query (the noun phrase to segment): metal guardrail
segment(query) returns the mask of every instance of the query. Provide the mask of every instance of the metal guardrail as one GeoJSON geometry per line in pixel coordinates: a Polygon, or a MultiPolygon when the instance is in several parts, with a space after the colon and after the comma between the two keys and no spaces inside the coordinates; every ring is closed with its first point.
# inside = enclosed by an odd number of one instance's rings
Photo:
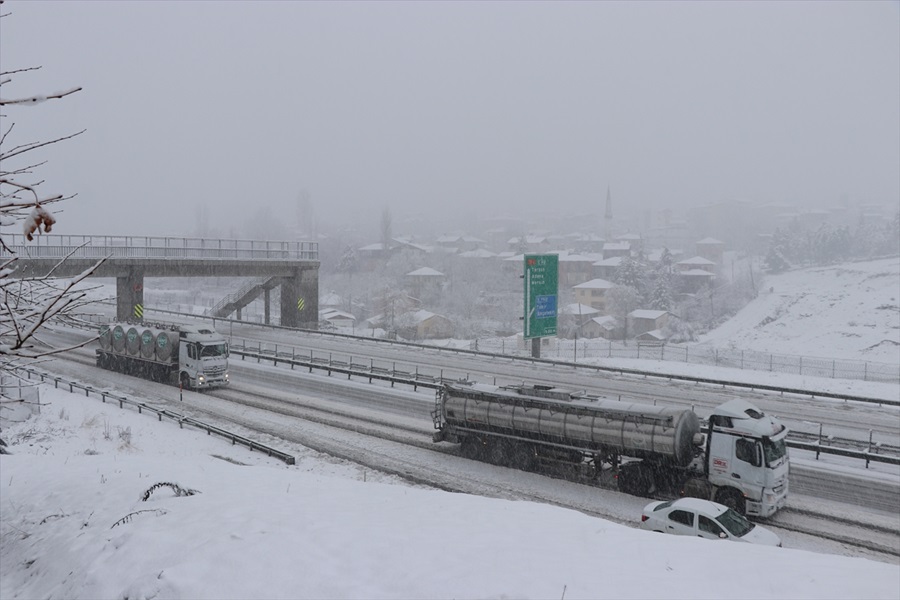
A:
{"type": "MultiPolygon", "coordinates": [[[[10,234],[4,238],[9,249],[23,259],[31,258],[62,259],[72,253],[72,258],[100,259],[110,256],[114,258],[225,260],[318,260],[318,242],[187,238],[132,236],[92,236],[43,234],[35,237],[33,241],[26,241],[23,234],[10,234]]],[[[9,254],[3,249],[0,256],[9,254]]]]}
{"type": "Polygon", "coordinates": [[[239,444],[246,446],[252,451],[258,450],[275,457],[290,465],[295,464],[295,457],[213,425],[208,424],[170,410],[157,408],[124,396],[118,396],[105,391],[96,389],[91,386],[52,375],[27,367],[17,367],[16,370],[27,372],[27,379],[31,379],[32,374],[38,376],[43,383],[46,379],[53,380],[55,389],[61,385],[68,386],[70,393],[74,393],[76,389],[85,391],[85,397],[90,397],[91,393],[99,395],[105,404],[107,400],[118,402],[119,408],[123,408],[126,404],[137,409],[140,415],[144,410],[155,413],[160,421],[165,417],[177,422],[180,428],[187,424],[205,431],[209,434],[215,434],[231,441],[232,445],[239,444]]]}
{"type": "MultiPolygon", "coordinates": [[[[417,368],[414,372],[396,370],[395,366],[390,370],[360,363],[354,363],[352,357],[347,361],[335,361],[330,358],[314,358],[310,352],[309,357],[297,356],[295,348],[291,347],[291,353],[263,349],[261,343],[257,349],[249,349],[243,345],[239,348],[231,347],[231,354],[241,356],[243,361],[247,358],[270,361],[276,366],[279,362],[289,365],[292,370],[296,367],[307,369],[311,373],[314,369],[326,372],[330,376],[335,373],[346,375],[348,380],[355,376],[364,379],[390,382],[392,388],[396,384],[410,385],[415,391],[420,387],[437,390],[446,380],[442,373],[437,376],[419,373],[417,368]]],[[[870,441],[866,450],[856,450],[823,444],[821,436],[818,441],[787,440],[788,447],[815,452],[817,461],[820,454],[836,455],[864,460],[868,469],[870,461],[900,466],[900,456],[892,456],[877,453],[881,446],[870,441]]]]}
{"type": "MultiPolygon", "coordinates": [[[[526,362],[530,364],[543,364],[549,366],[562,366],[590,371],[634,375],[646,378],[651,377],[737,388],[775,392],[782,394],[786,393],[804,396],[827,398],[891,406],[900,406],[900,400],[873,398],[846,394],[762,384],[738,382],[730,380],[663,373],[617,367],[610,367],[530,357],[521,357],[463,349],[433,347],[406,342],[378,340],[380,342],[456,353],[510,360],[517,362],[526,362]]],[[[362,340],[371,340],[372,338],[306,330],[301,331],[323,335],[354,338],[362,340]]]]}

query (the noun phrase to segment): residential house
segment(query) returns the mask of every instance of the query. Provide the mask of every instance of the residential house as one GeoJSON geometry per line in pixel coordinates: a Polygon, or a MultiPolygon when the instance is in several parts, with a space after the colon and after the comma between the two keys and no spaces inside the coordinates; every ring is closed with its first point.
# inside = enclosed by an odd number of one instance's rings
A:
{"type": "Polygon", "coordinates": [[[446,279],[445,274],[430,267],[422,267],[406,274],[406,278],[411,292],[415,297],[421,298],[438,293],[446,279]]]}
{"type": "Polygon", "coordinates": [[[356,319],[352,314],[342,311],[334,309],[321,310],[319,315],[320,328],[326,329],[354,328],[356,319]]]}
{"type": "Polygon", "coordinates": [[[319,306],[320,310],[329,309],[337,309],[344,308],[345,304],[344,300],[340,295],[333,291],[330,291],[319,298],[319,306]]]}
{"type": "Polygon", "coordinates": [[[698,256],[719,265],[723,264],[723,258],[725,247],[725,243],[719,240],[712,238],[706,238],[695,243],[698,256]]]}
{"type": "Polygon", "coordinates": [[[604,259],[616,257],[623,257],[630,256],[631,252],[631,244],[626,241],[624,242],[608,242],[604,244],[602,253],[604,259]]]}
{"type": "Polygon", "coordinates": [[[602,313],[606,313],[606,304],[605,295],[607,291],[615,286],[615,284],[604,279],[597,278],[574,286],[572,287],[576,302],[580,304],[589,306],[600,311],[602,313]]]}
{"type": "Polygon", "coordinates": [[[682,272],[695,269],[703,269],[711,274],[715,274],[717,263],[700,256],[695,256],[691,258],[682,260],[676,263],[676,268],[682,272]]]}
{"type": "Polygon", "coordinates": [[[638,309],[628,314],[628,331],[631,336],[635,337],[649,331],[660,330],[665,326],[668,320],[669,312],[660,310],[638,309]]]}
{"type": "Polygon", "coordinates": [[[472,259],[481,259],[492,258],[496,256],[496,254],[487,250],[483,249],[475,249],[462,252],[457,255],[461,258],[472,259]]]}
{"type": "Polygon", "coordinates": [[[427,339],[438,339],[451,337],[454,329],[451,321],[445,317],[425,310],[419,310],[411,314],[411,322],[403,325],[399,330],[400,335],[408,339],[414,339],[418,340],[427,339]]]}
{"type": "Polygon", "coordinates": [[[619,256],[604,259],[593,263],[592,268],[593,272],[593,276],[611,281],[615,280],[616,272],[621,264],[623,257],[619,256]]]}
{"type": "Polygon", "coordinates": [[[513,237],[507,241],[508,248],[513,251],[525,253],[539,253],[546,252],[550,247],[549,242],[546,237],[533,235],[513,237]]]}
{"type": "Polygon", "coordinates": [[[577,254],[560,253],[558,260],[558,285],[568,287],[590,280],[593,276],[593,267],[594,259],[590,257],[577,254]]]}
{"type": "Polygon", "coordinates": [[[444,248],[451,248],[461,252],[475,250],[486,245],[485,241],[472,236],[460,235],[442,235],[435,240],[437,245],[444,248]]]}
{"type": "Polygon", "coordinates": [[[666,338],[661,330],[651,330],[635,336],[635,340],[641,345],[651,345],[655,346],[664,344],[666,342],[666,338]]]}
{"type": "Polygon", "coordinates": [[[586,338],[603,338],[608,340],[621,339],[619,320],[615,316],[606,315],[594,317],[587,321],[579,330],[579,337],[586,338]]]}
{"type": "Polygon", "coordinates": [[[576,303],[572,303],[560,308],[558,315],[558,329],[561,337],[573,337],[577,334],[581,337],[588,337],[580,333],[580,329],[589,321],[593,318],[600,315],[600,311],[590,306],[576,303]]]}
{"type": "Polygon", "coordinates": [[[678,288],[681,293],[688,294],[694,294],[703,289],[710,286],[712,281],[715,279],[715,275],[703,269],[689,269],[677,273],[678,288]]]}

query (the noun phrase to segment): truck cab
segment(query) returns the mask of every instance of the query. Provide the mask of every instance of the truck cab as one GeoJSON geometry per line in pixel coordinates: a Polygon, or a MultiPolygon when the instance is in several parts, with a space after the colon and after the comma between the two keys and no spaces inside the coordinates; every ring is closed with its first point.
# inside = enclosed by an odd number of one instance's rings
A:
{"type": "Polygon", "coordinates": [[[179,379],[181,387],[199,389],[229,384],[228,363],[229,348],[226,339],[210,328],[202,326],[180,326],[179,331],[180,340],[179,349],[179,360],[180,368],[179,379]]]}
{"type": "Polygon", "coordinates": [[[709,430],[706,442],[705,463],[709,482],[715,491],[714,500],[747,515],[765,518],[773,514],[786,503],[788,488],[787,428],[776,419],[764,413],[754,405],[742,399],[736,399],[719,406],[709,418],[709,430]]]}

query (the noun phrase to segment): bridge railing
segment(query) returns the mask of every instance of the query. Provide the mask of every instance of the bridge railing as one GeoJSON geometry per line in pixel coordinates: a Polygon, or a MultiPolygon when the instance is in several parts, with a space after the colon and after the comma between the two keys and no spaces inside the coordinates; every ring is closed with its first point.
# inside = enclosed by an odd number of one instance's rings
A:
{"type": "MultiPolygon", "coordinates": [[[[137,236],[104,236],[58,235],[47,234],[35,236],[33,241],[27,241],[22,234],[3,235],[7,246],[21,258],[62,259],[71,253],[74,258],[98,259],[108,256],[119,258],[227,260],[318,260],[318,246],[316,242],[190,238],[137,236]]],[[[5,255],[7,251],[0,250],[0,256],[5,255]]]]}

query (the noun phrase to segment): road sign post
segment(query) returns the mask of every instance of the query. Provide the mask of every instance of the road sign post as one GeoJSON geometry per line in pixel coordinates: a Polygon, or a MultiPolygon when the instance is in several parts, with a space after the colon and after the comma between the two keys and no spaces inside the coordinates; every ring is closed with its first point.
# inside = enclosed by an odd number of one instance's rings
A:
{"type": "Polygon", "coordinates": [[[557,335],[558,295],[558,254],[527,254],[524,258],[524,339],[533,339],[532,353],[535,358],[540,356],[540,338],[553,336],[557,335]]]}

